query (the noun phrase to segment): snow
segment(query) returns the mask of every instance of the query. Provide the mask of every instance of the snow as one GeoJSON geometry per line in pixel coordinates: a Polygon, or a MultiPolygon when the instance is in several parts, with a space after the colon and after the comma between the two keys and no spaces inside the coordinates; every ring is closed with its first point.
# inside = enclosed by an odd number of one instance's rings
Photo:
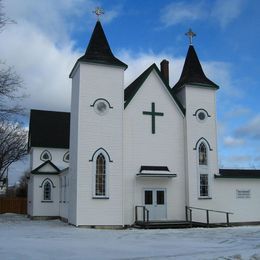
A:
{"type": "Polygon", "coordinates": [[[146,230],[129,229],[125,230],[105,230],[97,229],[77,228],[64,223],[58,220],[40,221],[33,221],[24,216],[9,213],[0,215],[0,259],[5,260],[14,259],[16,260],[31,259],[132,259],[136,260],[143,259],[234,259],[249,259],[253,260],[260,259],[260,226],[241,227],[208,229],[204,228],[184,229],[146,230]]]}

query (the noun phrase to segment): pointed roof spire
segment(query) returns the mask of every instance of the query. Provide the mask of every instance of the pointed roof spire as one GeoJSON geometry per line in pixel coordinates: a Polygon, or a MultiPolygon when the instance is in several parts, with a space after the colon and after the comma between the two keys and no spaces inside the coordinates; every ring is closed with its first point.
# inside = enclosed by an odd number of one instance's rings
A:
{"type": "Polygon", "coordinates": [[[172,92],[178,92],[181,87],[186,84],[193,85],[197,85],[209,87],[216,89],[220,87],[207,78],[203,71],[203,70],[193,45],[189,45],[188,53],[187,54],[182,73],[179,80],[175,85],[172,90],[174,91],[172,92]]]}
{"type": "Polygon", "coordinates": [[[78,61],[89,62],[104,64],[117,66],[122,67],[126,69],[127,65],[115,57],[112,52],[104,32],[101,24],[99,20],[98,20],[96,24],[90,40],[88,46],[84,55],[78,59],[78,61]]]}

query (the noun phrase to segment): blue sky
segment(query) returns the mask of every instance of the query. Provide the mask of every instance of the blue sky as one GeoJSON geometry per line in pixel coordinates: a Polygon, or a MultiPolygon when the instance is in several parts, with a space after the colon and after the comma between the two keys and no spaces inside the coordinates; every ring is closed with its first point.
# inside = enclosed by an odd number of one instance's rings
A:
{"type": "Polygon", "coordinates": [[[2,0],[5,7],[6,14],[18,23],[8,26],[0,35],[0,58],[15,69],[23,78],[28,96],[23,103],[26,108],[69,111],[70,103],[70,81],[68,75],[76,60],[84,52],[96,22],[96,17],[92,12],[96,6],[101,6],[106,13],[100,19],[114,54],[123,61],[129,65],[125,76],[126,86],[149,66],[154,62],[158,65],[163,58],[170,60],[170,85],[178,81],[188,47],[188,38],[184,35],[190,27],[197,35],[194,39],[194,45],[205,72],[208,77],[220,86],[217,98],[219,165],[225,167],[260,168],[260,112],[259,108],[260,88],[260,59],[258,49],[260,45],[260,19],[259,14],[260,4],[259,0],[217,0],[175,1],[171,0],[155,1],[149,1],[111,0],[107,1],[79,0],[47,0],[43,1],[27,0],[2,0]]]}

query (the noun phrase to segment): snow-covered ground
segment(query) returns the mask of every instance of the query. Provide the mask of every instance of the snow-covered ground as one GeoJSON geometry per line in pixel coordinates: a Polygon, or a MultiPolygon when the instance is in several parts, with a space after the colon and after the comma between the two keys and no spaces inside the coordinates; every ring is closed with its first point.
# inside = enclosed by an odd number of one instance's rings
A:
{"type": "Polygon", "coordinates": [[[57,220],[47,221],[32,221],[24,216],[13,214],[2,214],[0,217],[0,260],[13,259],[17,260],[30,259],[135,259],[244,259],[260,259],[260,226],[228,228],[205,229],[199,228],[194,229],[164,230],[99,230],[83,228],[75,228],[57,220]]]}

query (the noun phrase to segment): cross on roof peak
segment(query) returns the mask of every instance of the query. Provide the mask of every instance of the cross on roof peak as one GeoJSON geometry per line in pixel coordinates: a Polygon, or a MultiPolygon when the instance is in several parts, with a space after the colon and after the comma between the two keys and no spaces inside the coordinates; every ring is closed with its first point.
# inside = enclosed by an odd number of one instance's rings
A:
{"type": "Polygon", "coordinates": [[[190,44],[191,46],[192,44],[193,37],[197,36],[195,35],[197,34],[193,32],[191,28],[190,28],[188,32],[184,34],[187,36],[188,36],[190,44]]]}
{"type": "Polygon", "coordinates": [[[104,10],[100,7],[96,7],[94,11],[91,12],[94,13],[95,13],[97,17],[98,21],[99,19],[99,17],[104,14],[104,10]]]}

